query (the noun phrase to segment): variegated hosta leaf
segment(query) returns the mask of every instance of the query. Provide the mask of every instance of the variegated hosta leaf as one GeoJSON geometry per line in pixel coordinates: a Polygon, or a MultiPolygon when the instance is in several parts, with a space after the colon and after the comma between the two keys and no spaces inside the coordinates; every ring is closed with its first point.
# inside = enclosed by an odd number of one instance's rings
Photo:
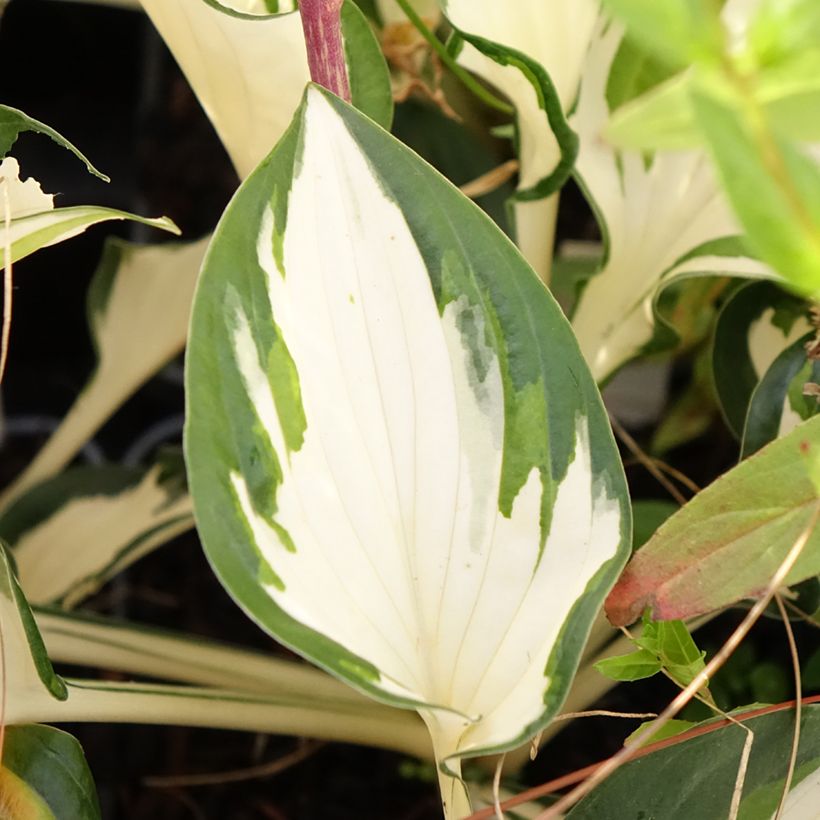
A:
{"type": "MultiPolygon", "coordinates": [[[[244,178],[274,146],[290,122],[310,77],[300,16],[296,13],[253,18],[228,13],[213,6],[248,7],[246,0],[218,4],[204,0],[142,0],[142,5],[174,55],[225,146],[240,177],[244,178]]],[[[392,102],[388,72],[378,43],[366,20],[351,0],[346,0],[343,12],[343,33],[354,103],[388,128],[392,116],[392,102]]]]}
{"type": "MultiPolygon", "coordinates": [[[[281,641],[358,688],[388,702],[419,708],[430,726],[439,759],[513,746],[545,725],[566,694],[593,616],[628,551],[629,511],[622,472],[598,394],[559,308],[500,231],[477,208],[413,154],[344,103],[312,86],[290,132],[242,188],[217,229],[198,288],[188,349],[186,454],[197,522],[213,566],[242,607],[281,641]]],[[[445,791],[454,814],[467,807],[445,791]]]]}
{"type": "Polygon", "coordinates": [[[577,151],[577,140],[566,124],[565,116],[575,101],[586,54],[599,12],[599,4],[593,0],[508,0],[504,4],[493,0],[441,0],[446,16],[467,41],[458,58],[460,63],[503,92],[516,108],[518,154],[520,162],[519,187],[515,211],[517,241],[527,259],[540,275],[548,276],[553,243],[556,200],[541,200],[561,186],[571,172],[577,151]]]}
{"type": "Polygon", "coordinates": [[[811,327],[807,317],[807,305],[801,300],[785,292],[770,282],[752,282],[741,287],[727,300],[720,313],[715,329],[712,351],[712,365],[715,389],[727,424],[738,439],[742,438],[747,415],[754,391],[781,353],[810,332],[811,327]]]}
{"type": "Polygon", "coordinates": [[[816,396],[803,394],[806,384],[816,384],[820,382],[820,361],[810,359],[807,354],[807,345],[811,345],[815,334],[813,330],[798,338],[781,351],[764,374],[751,395],[741,442],[741,458],[746,458],[770,442],[789,434],[804,421],[816,415],[820,408],[816,396]]]}
{"type": "Polygon", "coordinates": [[[62,423],[21,476],[0,496],[0,506],[5,505],[28,489],[61,470],[115,410],[161,367],[181,351],[184,345],[194,286],[209,237],[192,243],[140,246],[117,240],[109,241],[89,290],[88,307],[92,337],[98,358],[97,369],[62,423]]]}
{"type": "Polygon", "coordinates": [[[602,382],[649,344],[654,334],[654,303],[660,290],[677,277],[707,274],[750,277],[774,277],[772,270],[749,258],[738,244],[717,241],[738,235],[739,227],[716,182],[710,159],[702,152],[657,153],[650,162],[636,151],[619,153],[600,137],[610,114],[605,93],[611,65],[623,35],[618,25],[602,29],[590,50],[576,113],[571,122],[582,140],[576,171],[598,214],[609,246],[603,269],[589,281],[578,302],[571,322],[595,378],[602,382]]]}
{"type": "MultiPolygon", "coordinates": [[[[326,692],[317,696],[309,686],[300,692],[278,692],[273,684],[266,694],[235,689],[64,679],[55,674],[30,609],[12,571],[5,552],[0,545],[0,625],[3,631],[4,669],[4,725],[16,725],[38,722],[115,722],[202,726],[305,736],[378,746],[413,755],[425,756],[419,734],[401,712],[371,703],[357,703],[350,699],[336,698],[326,692]]],[[[105,654],[107,648],[101,644],[97,659],[105,654]]]]}
{"type": "Polygon", "coordinates": [[[148,219],[114,209],[92,206],[81,206],[54,208],[53,196],[44,194],[39,184],[31,178],[21,182],[19,165],[13,157],[6,156],[0,164],[0,267],[6,264],[6,248],[11,247],[11,261],[16,262],[41,248],[53,245],[83,233],[87,228],[102,222],[127,219],[175,233],[180,233],[172,221],[166,218],[148,219]],[[5,228],[8,216],[9,229],[5,228]]]}
{"type": "Polygon", "coordinates": [[[177,487],[174,478],[162,478],[160,466],[145,472],[110,466],[77,468],[39,485],[21,498],[0,516],[0,537],[11,545],[19,577],[31,604],[56,604],[69,608],[97,590],[114,575],[157,547],[194,526],[189,496],[177,487]]]}

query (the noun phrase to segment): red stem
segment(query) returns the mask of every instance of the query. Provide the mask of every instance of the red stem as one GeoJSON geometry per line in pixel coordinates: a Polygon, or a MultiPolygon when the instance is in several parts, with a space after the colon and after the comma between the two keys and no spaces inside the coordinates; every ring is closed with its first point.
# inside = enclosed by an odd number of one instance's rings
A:
{"type": "Polygon", "coordinates": [[[309,67],[312,80],[348,102],[351,98],[341,27],[340,14],[343,0],[300,0],[299,6],[303,24],[309,67]]]}
{"type": "MultiPolygon", "coordinates": [[[[503,802],[500,807],[506,810],[550,794],[583,781],[607,761],[604,760],[523,792],[503,802]]],[[[705,725],[699,726],[669,738],[649,744],[636,752],[632,760],[636,760],[661,750],[732,725],[731,721],[723,719],[705,725]]],[[[794,708],[797,702],[793,700],[782,703],[763,707],[733,715],[736,722],[743,722],[765,715],[794,708]]],[[[489,820],[496,815],[495,808],[486,808],[472,814],[465,820],[489,820]]],[[[820,695],[801,699],[804,706],[820,703],[820,695]]]]}

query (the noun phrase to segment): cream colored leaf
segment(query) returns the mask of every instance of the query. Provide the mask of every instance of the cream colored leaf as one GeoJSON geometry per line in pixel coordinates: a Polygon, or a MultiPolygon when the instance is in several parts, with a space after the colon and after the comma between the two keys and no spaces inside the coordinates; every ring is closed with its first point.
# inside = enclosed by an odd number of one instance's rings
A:
{"type": "Polygon", "coordinates": [[[248,20],[230,16],[208,5],[202,0],[142,0],[143,7],[174,55],[226,148],[240,177],[244,177],[268,154],[288,125],[310,78],[300,18],[298,14],[289,14],[267,19],[248,20]]]}
{"type": "Polygon", "coordinates": [[[702,152],[658,153],[649,164],[642,155],[634,152],[618,153],[600,137],[610,114],[605,95],[609,70],[624,32],[613,24],[601,30],[591,48],[576,113],[571,121],[582,141],[576,170],[603,220],[608,241],[608,255],[602,270],[590,280],[579,299],[572,324],[596,380],[603,381],[642,350],[653,337],[655,322],[652,303],[660,288],[679,276],[705,274],[774,278],[774,273],[761,263],[744,256],[719,256],[696,250],[711,242],[740,234],[739,226],[718,185],[709,158],[702,152]]]}
{"type": "Polygon", "coordinates": [[[69,608],[94,592],[114,574],[177,535],[193,527],[191,500],[186,493],[175,498],[160,481],[160,468],[155,467],[136,485],[116,495],[98,494],[73,498],[38,525],[24,532],[13,546],[19,577],[31,604],[60,603],[69,608]]]}
{"type": "Polygon", "coordinates": [[[209,241],[207,237],[194,243],[156,246],[135,246],[119,241],[109,243],[90,295],[92,333],[98,355],[98,368],[61,425],[25,471],[0,498],[1,506],[64,467],[109,416],[153,374],[183,349],[187,331],[188,317],[199,267],[209,241]]]}

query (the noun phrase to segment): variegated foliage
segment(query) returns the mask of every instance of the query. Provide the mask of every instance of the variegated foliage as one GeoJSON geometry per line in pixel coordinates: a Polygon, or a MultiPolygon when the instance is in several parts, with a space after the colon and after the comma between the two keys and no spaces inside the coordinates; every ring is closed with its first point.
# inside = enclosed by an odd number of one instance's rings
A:
{"type": "Polygon", "coordinates": [[[6,156],[0,163],[0,267],[6,264],[6,252],[10,249],[10,262],[17,262],[41,248],[56,244],[80,234],[93,225],[106,221],[129,219],[154,227],[178,233],[175,225],[168,219],[147,219],[113,209],[95,206],[79,206],[55,208],[53,195],[46,195],[37,181],[32,178],[21,180],[19,164],[12,156],[6,156]]]}
{"type": "MultiPolygon", "coordinates": [[[[277,149],[243,185],[216,231],[198,287],[188,348],[186,454],[198,526],[214,568],[241,605],[279,640],[356,687],[392,704],[417,708],[429,725],[439,761],[457,772],[459,757],[515,746],[545,725],[565,696],[594,615],[628,552],[629,512],[623,475],[600,399],[560,309],[503,235],[480,211],[423,162],[354,109],[311,86],[302,108],[277,149]]],[[[454,817],[468,810],[459,782],[443,774],[444,799],[454,817]]]]}
{"type": "Polygon", "coordinates": [[[711,163],[704,151],[657,153],[648,161],[644,154],[634,151],[619,151],[602,138],[610,114],[607,98],[607,81],[622,42],[622,30],[614,24],[601,28],[589,52],[578,105],[571,122],[582,140],[576,172],[598,215],[607,243],[607,255],[601,271],[590,279],[577,304],[571,323],[596,379],[603,381],[652,343],[656,321],[653,307],[663,287],[684,276],[721,275],[748,277],[773,277],[775,273],[750,257],[734,238],[740,233],[738,224],[717,184],[711,163]]]}
{"type": "Polygon", "coordinates": [[[554,238],[554,227],[557,199],[549,196],[565,182],[571,171],[577,151],[577,139],[566,124],[566,115],[576,98],[586,54],[599,12],[596,0],[510,0],[502,4],[488,0],[441,0],[446,16],[467,41],[459,55],[459,62],[508,96],[516,109],[517,145],[520,166],[519,185],[514,209],[517,242],[529,262],[542,277],[548,278],[554,238]]]}
{"type": "MultiPolygon", "coordinates": [[[[281,2],[279,14],[264,14],[265,4],[259,0],[234,0],[230,3],[213,0],[140,0],[143,7],[174,55],[220,137],[240,177],[244,178],[272,148],[290,122],[310,77],[301,22],[292,2],[281,2]]],[[[342,11],[343,32],[354,103],[387,127],[393,114],[388,73],[378,43],[365,18],[351,0],[347,0],[342,11]]]]}

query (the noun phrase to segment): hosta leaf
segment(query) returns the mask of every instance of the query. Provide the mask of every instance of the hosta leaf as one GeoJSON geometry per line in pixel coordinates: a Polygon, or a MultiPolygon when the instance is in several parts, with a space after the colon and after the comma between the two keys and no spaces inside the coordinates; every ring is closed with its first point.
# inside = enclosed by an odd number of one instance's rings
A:
{"type": "MultiPolygon", "coordinates": [[[[729,814],[747,734],[736,726],[723,724],[715,727],[705,723],[692,730],[697,735],[644,755],[622,767],[567,814],[567,820],[598,820],[605,817],[619,817],[627,805],[631,816],[675,820],[724,820],[729,814]]],[[[790,707],[744,720],[744,725],[754,732],[754,741],[744,781],[738,817],[744,820],[771,820],[777,808],[786,778],[794,729],[794,711],[790,707]]],[[[794,780],[782,817],[786,820],[810,820],[816,816],[820,789],[820,706],[805,706],[801,723],[801,737],[794,780]]]]}
{"type": "Polygon", "coordinates": [[[98,171],[82,153],[72,144],[49,126],[30,117],[21,111],[4,105],[0,105],[0,159],[4,158],[11,149],[20,133],[29,132],[40,133],[46,135],[59,145],[72,153],[85,164],[88,171],[106,182],[110,181],[108,177],[98,171]]]}
{"type": "Polygon", "coordinates": [[[12,547],[18,574],[29,601],[33,604],[58,603],[69,608],[94,592],[118,572],[155,548],[193,526],[190,500],[171,477],[163,477],[158,466],[146,472],[112,466],[75,468],[37,486],[8,508],[0,517],[0,536],[12,547]]]}
{"type": "Polygon", "coordinates": [[[184,346],[194,287],[207,242],[207,238],[194,243],[141,246],[115,239],[108,242],[88,293],[87,303],[92,340],[98,356],[97,369],[60,426],[24,472],[0,497],[4,505],[35,485],[62,469],[115,410],[161,367],[181,351],[184,346]]]}
{"type": "MultiPolygon", "coordinates": [[[[378,705],[335,696],[331,690],[309,686],[295,693],[291,687],[279,693],[272,684],[266,692],[219,688],[63,679],[55,674],[32,613],[15,578],[4,549],[0,548],[0,619],[2,623],[5,665],[4,724],[15,725],[37,722],[119,722],[201,726],[289,734],[373,745],[423,757],[428,754],[429,740],[417,731],[407,714],[378,705]]],[[[102,643],[97,660],[105,656],[107,647],[102,643]]]]}
{"type": "Polygon", "coordinates": [[[148,219],[114,209],[92,206],[77,206],[54,209],[53,197],[43,193],[38,183],[31,178],[23,182],[19,179],[19,165],[13,157],[6,157],[0,165],[0,267],[6,264],[6,248],[11,247],[11,261],[16,262],[41,248],[53,245],[81,234],[88,228],[99,223],[114,220],[130,220],[175,233],[180,233],[172,221],[166,218],[148,219]],[[6,193],[9,205],[9,228],[6,230],[6,193]]]}
{"type": "Polygon", "coordinates": [[[720,313],[715,329],[712,351],[712,362],[715,389],[727,424],[739,440],[742,436],[746,417],[753,392],[760,381],[782,351],[810,331],[804,303],[771,283],[753,282],[740,288],[728,299],[720,313]]]}
{"type": "Polygon", "coordinates": [[[212,564],[226,586],[252,616],[284,643],[362,690],[391,703],[419,708],[431,728],[439,759],[513,746],[545,724],[564,698],[598,603],[622,563],[629,537],[629,510],[620,466],[600,399],[559,308],[494,224],[431,168],[349,106],[311,85],[291,131],[241,189],[216,231],[198,288],[188,349],[186,454],[198,525],[212,564]]]}
{"type": "MultiPolygon", "coordinates": [[[[289,124],[310,78],[300,17],[298,13],[263,16],[227,13],[205,0],[142,0],[142,5],[173,53],[225,146],[240,177],[245,177],[271,149],[289,124]]],[[[388,72],[378,43],[365,18],[351,0],[346,0],[342,18],[344,39],[354,104],[388,128],[393,111],[388,72]]],[[[249,10],[259,10],[255,4],[249,10]]]]}
{"type": "MultiPolygon", "coordinates": [[[[810,478],[802,453],[820,451],[820,418],[813,418],[724,474],[660,527],[650,542],[635,554],[607,600],[606,612],[613,625],[624,625],[636,620],[648,606],[656,620],[687,619],[760,594],[812,519],[819,496],[810,478]]],[[[792,585],[820,573],[820,532],[815,528],[785,584],[792,585]]]]}
{"type": "Polygon", "coordinates": [[[813,332],[796,340],[777,357],[766,372],[752,394],[742,437],[741,458],[746,458],[770,442],[789,433],[803,421],[815,415],[818,409],[817,397],[803,395],[804,384],[820,382],[820,362],[807,359],[806,346],[814,336],[813,332]]]}
{"type": "Polygon", "coordinates": [[[716,183],[710,160],[703,152],[683,152],[655,155],[651,162],[638,152],[618,152],[600,137],[609,115],[606,93],[609,71],[622,39],[622,31],[614,24],[600,34],[591,47],[577,109],[571,121],[582,141],[577,166],[579,179],[598,215],[607,244],[607,255],[601,271],[590,279],[575,308],[572,324],[595,378],[602,382],[651,343],[655,330],[654,305],[662,289],[683,276],[710,275],[773,277],[773,272],[755,260],[736,242],[717,242],[738,235],[739,227],[716,183]]]}
{"type": "Polygon", "coordinates": [[[539,0],[519,0],[515,3],[501,4],[492,0],[445,0],[442,4],[447,17],[466,42],[459,54],[459,62],[508,96],[516,110],[516,141],[520,163],[519,186],[514,209],[517,241],[525,256],[540,275],[547,275],[554,237],[551,229],[556,201],[537,201],[559,189],[571,173],[578,151],[578,139],[565,119],[576,98],[586,53],[599,13],[598,4],[589,0],[559,0],[547,4],[539,0]]]}
{"type": "Polygon", "coordinates": [[[4,734],[3,753],[3,766],[0,770],[0,814],[5,817],[51,820],[98,820],[101,816],[95,786],[81,746],[71,735],[49,726],[28,725],[7,727],[4,734]],[[26,791],[34,793],[33,803],[26,802],[26,791]]]}
{"type": "MultiPolygon", "coordinates": [[[[260,695],[275,693],[291,695],[309,693],[315,699],[369,705],[376,711],[386,711],[365,696],[325,673],[305,663],[285,659],[272,654],[210,640],[203,637],[80,612],[68,612],[55,608],[34,607],[36,622],[50,656],[54,662],[118,672],[165,681],[173,681],[225,689],[239,690],[260,695]]],[[[420,720],[403,711],[407,727],[415,726],[424,733],[420,720]]]]}

